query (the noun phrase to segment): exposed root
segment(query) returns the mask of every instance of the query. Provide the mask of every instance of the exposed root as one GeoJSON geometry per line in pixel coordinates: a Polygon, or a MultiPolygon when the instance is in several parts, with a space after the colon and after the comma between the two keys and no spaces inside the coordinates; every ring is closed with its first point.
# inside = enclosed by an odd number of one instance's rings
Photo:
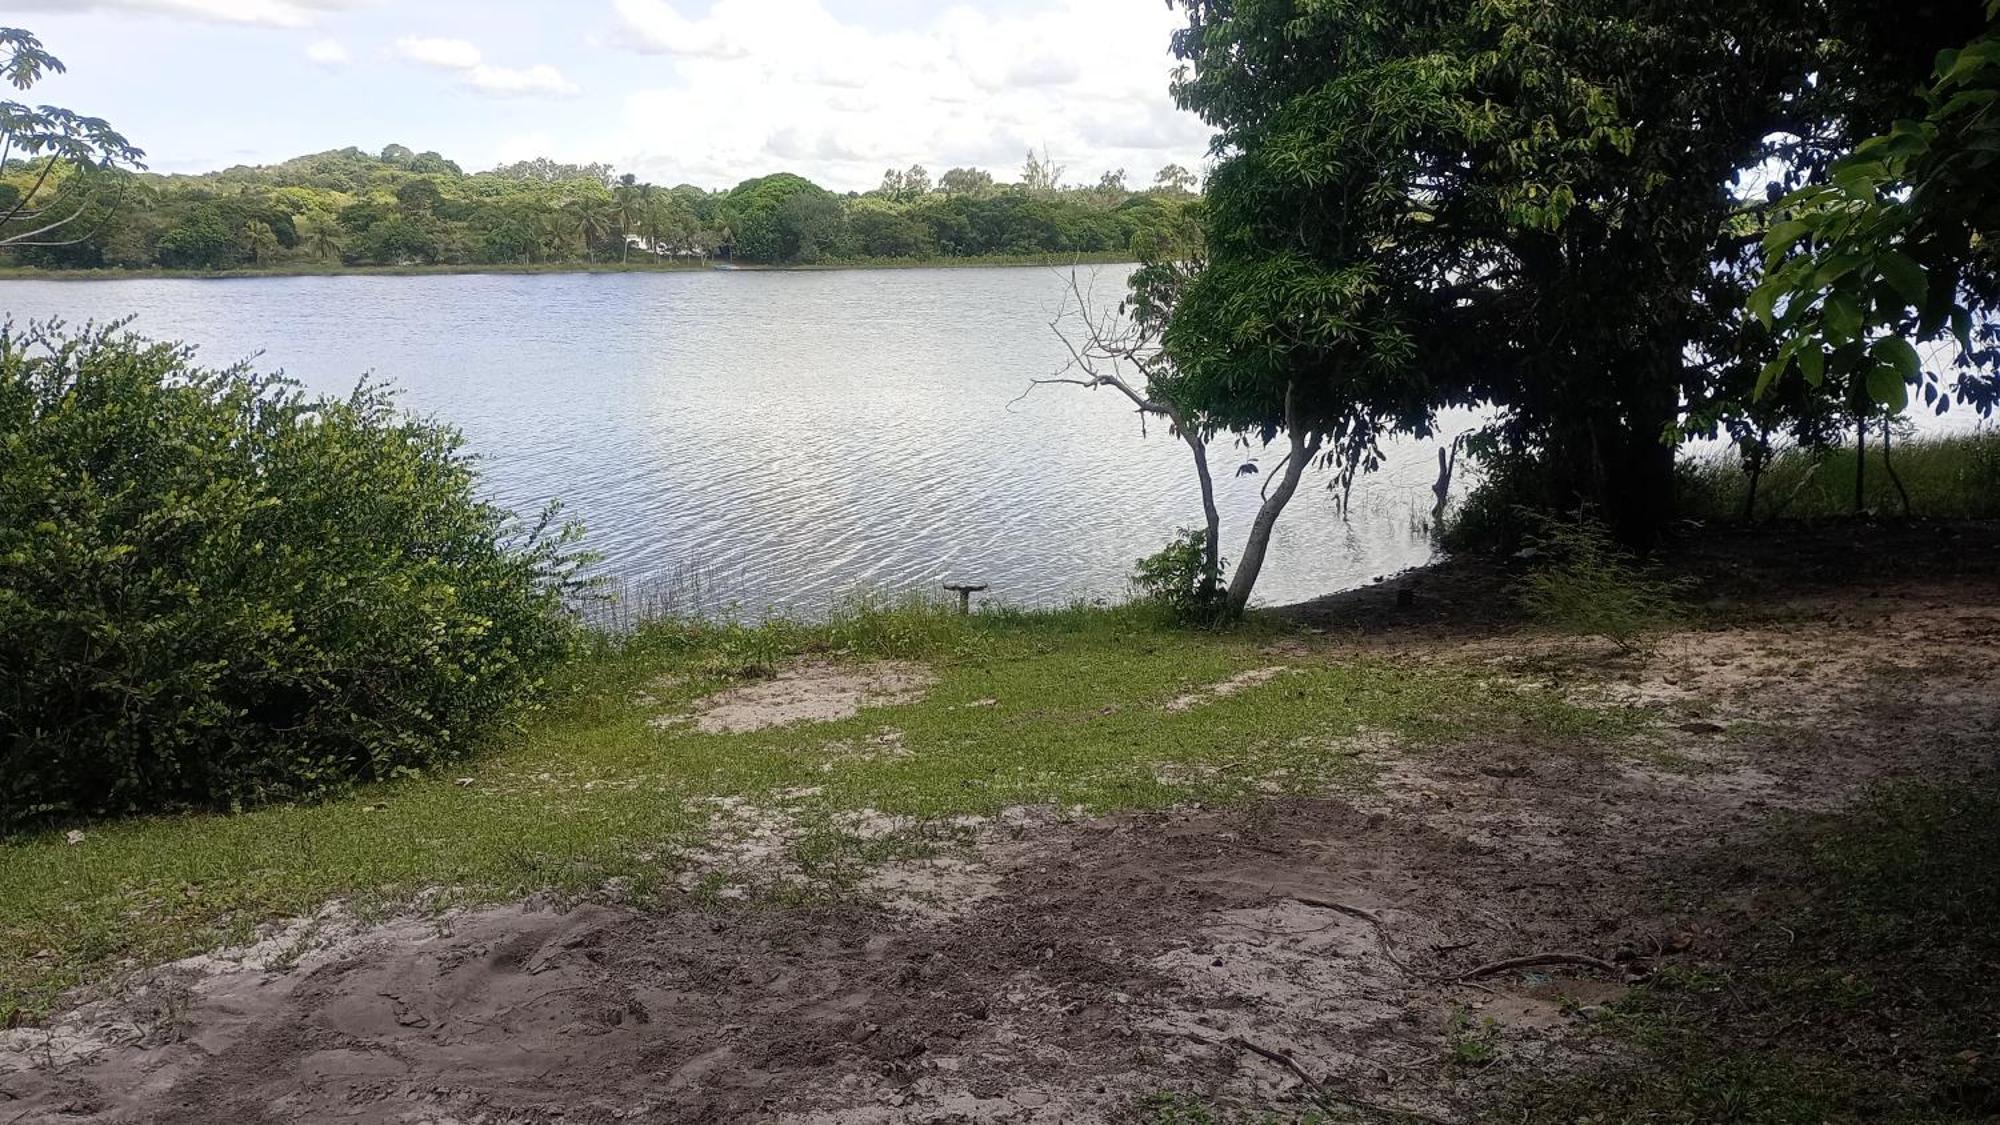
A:
{"type": "Polygon", "coordinates": [[[1374,927],[1384,957],[1406,974],[1410,973],[1410,966],[1396,952],[1386,926],[1380,916],[1366,909],[1326,899],[1304,896],[1294,896],[1294,900],[1306,906],[1338,912],[1367,922],[1374,927]]]}
{"type": "Polygon", "coordinates": [[[1515,969],[1549,965],[1568,965],[1589,967],[1614,976],[1623,977],[1626,973],[1620,966],[1599,958],[1583,954],[1565,953],[1544,953],[1500,960],[1486,963],[1456,977],[1458,982],[1466,982],[1496,973],[1515,969]]]}
{"type": "Polygon", "coordinates": [[[1264,1047],[1241,1036],[1231,1036],[1225,1042],[1229,1045],[1251,1053],[1283,1067],[1300,1079],[1316,1102],[1324,1109],[1332,1111],[1342,1107],[1356,1108],[1392,1119],[1411,1119],[1438,1125],[1450,1125],[1446,1120],[1404,1107],[1384,1105],[1327,1088],[1290,1055],[1264,1047]]]}

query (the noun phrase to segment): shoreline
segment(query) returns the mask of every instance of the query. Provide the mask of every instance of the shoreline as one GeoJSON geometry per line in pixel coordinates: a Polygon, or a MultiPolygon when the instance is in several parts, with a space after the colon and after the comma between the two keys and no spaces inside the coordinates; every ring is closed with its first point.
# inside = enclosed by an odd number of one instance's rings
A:
{"type": "Polygon", "coordinates": [[[923,259],[874,259],[798,265],[704,263],[700,264],[628,263],[460,264],[302,268],[294,264],[270,267],[245,267],[211,271],[158,268],[134,269],[47,269],[23,266],[0,267],[0,281],[112,282],[134,280],[227,280],[293,277],[511,275],[628,274],[680,274],[710,272],[822,272],[888,270],[1059,267],[1067,265],[1114,265],[1134,263],[1130,255],[1122,252],[1067,255],[1011,255],[923,259]]]}

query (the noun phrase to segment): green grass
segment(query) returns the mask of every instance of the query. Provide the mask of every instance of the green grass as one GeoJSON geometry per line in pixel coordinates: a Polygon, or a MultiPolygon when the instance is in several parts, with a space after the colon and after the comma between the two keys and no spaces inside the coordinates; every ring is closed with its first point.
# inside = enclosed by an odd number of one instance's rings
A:
{"type": "MultiPolygon", "coordinates": [[[[2000,430],[1956,436],[1892,442],[1891,462],[1910,497],[1911,515],[1929,518],[2000,518],[2000,430]]],[[[1816,453],[1791,449],[1777,456],[1758,486],[1757,519],[1817,519],[1846,516],[1854,513],[1855,452],[1851,447],[1816,453]]],[[[1681,466],[1681,512],[1688,517],[1719,523],[1741,522],[1749,482],[1734,455],[1686,461],[1681,466]]],[[[1863,476],[1865,508],[1880,515],[1902,515],[1902,499],[1884,466],[1877,429],[1871,435],[1870,450],[1863,476]]]]}
{"type": "Polygon", "coordinates": [[[544,890],[586,894],[620,878],[643,900],[672,884],[675,849],[699,843],[708,829],[707,797],[741,795],[758,807],[777,804],[773,791],[815,787],[818,795],[787,804],[804,828],[792,859],[834,880],[859,862],[948,840],[945,820],[1028,804],[1101,811],[1247,799],[1262,785],[1306,791],[1368,779],[1345,739],[1362,731],[1395,733],[1416,744],[1503,731],[1527,739],[1621,734],[1630,721],[1484,680],[1479,671],[1411,659],[1265,655],[1256,629],[1229,635],[1174,631],[1140,608],[958,615],[938,607],[862,605],[817,624],[656,625],[602,649],[577,669],[567,696],[482,757],[444,775],[375,786],[326,804],[86,825],[79,845],[55,833],[0,843],[0,1011],[47,1012],[63,989],[248,936],[258,923],[310,914],[334,898],[365,914],[392,909],[421,895],[437,903],[501,901],[544,890]],[[723,736],[650,723],[743,676],[768,672],[801,652],[837,659],[888,657],[925,660],[939,679],[925,699],[839,721],[723,736]],[[1188,690],[1278,662],[1296,670],[1238,695],[1177,713],[1162,706],[1188,690]],[[915,819],[921,828],[894,840],[860,840],[838,828],[838,814],[863,808],[915,819]],[[863,746],[884,727],[901,731],[908,757],[830,753],[832,745],[863,746]]]}
{"type": "Polygon", "coordinates": [[[1980,786],[1909,784],[1885,790],[1858,812],[1799,818],[1764,849],[1731,854],[1729,866],[1751,865],[1758,911],[1727,939],[1728,958],[1675,964],[1614,1008],[1604,1027],[1628,1061],[1611,1069],[1530,1081],[1490,1108],[1492,1120],[1696,1123],[1725,1121],[1759,1125],[1860,1121],[1917,1122],[1989,1121],[2000,1112],[2000,857],[2000,789],[1990,780],[1980,786]]]}
{"type": "MultiPolygon", "coordinates": [[[[696,261],[629,262],[475,263],[350,266],[310,260],[216,270],[198,270],[159,268],[48,269],[20,266],[0,266],[0,280],[54,280],[77,281],[148,279],[223,279],[306,276],[411,276],[477,274],[664,273],[708,271],[717,263],[696,261]]],[[[734,267],[746,271],[815,271],[872,269],[959,268],[1026,266],[1068,266],[1074,264],[1121,264],[1133,261],[1130,252],[1009,254],[935,258],[855,259],[808,265],[781,266],[746,263],[734,267]]]]}

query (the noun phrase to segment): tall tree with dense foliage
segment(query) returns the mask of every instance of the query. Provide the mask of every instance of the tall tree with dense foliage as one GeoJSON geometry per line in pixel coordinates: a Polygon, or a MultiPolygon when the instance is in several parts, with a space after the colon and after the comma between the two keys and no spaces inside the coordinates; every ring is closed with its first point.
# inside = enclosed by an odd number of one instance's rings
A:
{"type": "MultiPolygon", "coordinates": [[[[1209,182],[1211,267],[1184,297],[1166,343],[1216,418],[1249,434],[1288,435],[1294,452],[1328,456],[1343,473],[1368,465],[1380,433],[1425,433],[1441,407],[1490,402],[1501,415],[1480,443],[1491,465],[1519,482],[1521,500],[1555,507],[1594,506],[1631,542],[1646,543],[1671,517],[1673,435],[1689,399],[1769,352],[1753,336],[1716,331],[1742,315],[1765,198],[1739,188],[1744,172],[1775,162],[1804,167],[1846,144],[1897,99],[1897,67],[1908,65],[1866,4],[1749,5],[1719,0],[1485,0],[1453,5],[1387,0],[1325,5],[1293,0],[1184,0],[1188,20],[1174,47],[1188,65],[1175,94],[1217,128],[1217,165],[1209,182]]],[[[1903,23],[1963,21],[1948,5],[1919,5],[1903,23]]]]}

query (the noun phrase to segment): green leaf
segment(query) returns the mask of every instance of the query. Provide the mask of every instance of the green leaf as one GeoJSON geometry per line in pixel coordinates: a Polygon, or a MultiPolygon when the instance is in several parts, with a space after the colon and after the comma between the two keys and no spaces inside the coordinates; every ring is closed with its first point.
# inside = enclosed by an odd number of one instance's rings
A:
{"type": "Polygon", "coordinates": [[[1762,246],[1767,253],[1774,253],[1787,249],[1812,232],[1814,224],[1799,220],[1791,220],[1774,225],[1763,239],[1762,246]]]}
{"type": "Polygon", "coordinates": [[[1879,161],[1866,159],[1858,160],[1850,159],[1836,166],[1831,175],[1833,183],[1854,195],[1871,199],[1878,184],[1889,178],[1888,167],[1879,161]]]}
{"type": "Polygon", "coordinates": [[[1823,315],[1828,335],[1838,342],[1853,340],[1860,335],[1863,321],[1861,308],[1855,298],[1849,293],[1837,291],[1828,295],[1824,303],[1823,315]]]}
{"type": "Polygon", "coordinates": [[[1941,82],[1947,84],[1971,75],[1991,61],[1996,51],[2000,51],[2000,40],[1980,40],[1959,51],[1950,68],[1943,74],[1941,82]]]}
{"type": "Polygon", "coordinates": [[[1789,365],[1789,361],[1783,356],[1767,362],[1761,371],[1753,393],[1753,399],[1762,397],[1768,389],[1785,371],[1789,365]]]}
{"type": "Polygon", "coordinates": [[[1811,385],[1817,387],[1823,382],[1826,364],[1826,354],[1817,343],[1809,343],[1801,349],[1797,357],[1802,373],[1811,385]]]}
{"type": "Polygon", "coordinates": [[[1869,370],[1866,385],[1869,396],[1877,404],[1896,412],[1902,411],[1908,405],[1908,385],[1900,371],[1888,364],[1878,364],[1869,370]]]}
{"type": "Polygon", "coordinates": [[[1818,289],[1826,289],[1851,272],[1864,261],[1864,257],[1858,253],[1847,252],[1834,254],[1826,258],[1814,273],[1811,283],[1812,287],[1818,289]]]}
{"type": "Polygon", "coordinates": [[[1967,109],[1989,105],[2000,98],[2000,90],[1986,89],[1978,89],[1959,92],[1947,101],[1936,113],[1939,118],[1951,117],[1967,109]]]}
{"type": "Polygon", "coordinates": [[[1922,360],[1914,346],[1902,336],[1888,336],[1876,342],[1869,353],[1877,360],[1894,368],[1906,379],[1915,379],[1922,374],[1922,360]]]}
{"type": "Polygon", "coordinates": [[[1769,279],[1752,290],[1746,299],[1746,308],[1767,330],[1772,328],[1774,324],[1773,309],[1775,302],[1780,293],[1781,287],[1774,283],[1775,279],[1769,279]]]}
{"type": "Polygon", "coordinates": [[[1906,303],[1914,306],[1923,304],[1929,288],[1928,278],[1924,270],[1914,259],[1899,251],[1889,251],[1878,256],[1875,263],[1878,273],[1906,303]]]}

